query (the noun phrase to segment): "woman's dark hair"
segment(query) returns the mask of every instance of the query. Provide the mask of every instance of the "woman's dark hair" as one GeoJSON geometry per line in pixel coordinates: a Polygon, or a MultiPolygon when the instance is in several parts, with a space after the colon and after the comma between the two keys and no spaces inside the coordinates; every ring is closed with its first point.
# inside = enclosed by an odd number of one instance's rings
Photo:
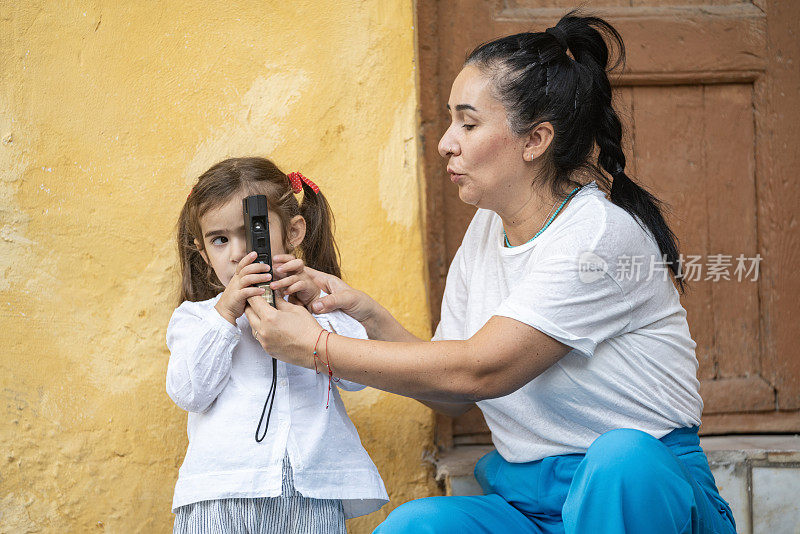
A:
{"type": "Polygon", "coordinates": [[[497,96],[506,109],[512,131],[519,135],[527,134],[538,124],[550,121],[556,134],[544,157],[543,176],[549,180],[554,195],[563,197],[576,171],[587,169],[593,172],[604,187],[610,191],[611,201],[624,209],[651,232],[682,293],[686,290],[681,270],[677,238],[664,219],[662,202],[630,178],[625,172],[626,159],[622,149],[622,124],[612,105],[612,91],[608,73],[625,64],[625,50],[621,35],[603,19],[571,11],[553,27],[538,33],[522,33],[501,38],[481,45],[468,56],[465,65],[474,65],[490,76],[497,96]],[[591,162],[595,144],[598,148],[597,166],[591,162]],[[612,62],[608,43],[616,50],[616,60],[612,62]],[[600,168],[611,177],[610,181],[600,168]]]}
{"type": "Polygon", "coordinates": [[[321,192],[316,193],[308,184],[302,181],[303,193],[302,201],[297,200],[288,178],[271,160],[257,157],[227,159],[214,165],[199,177],[180,213],[177,231],[177,241],[182,281],[179,301],[200,301],[214,297],[224,288],[211,267],[205,262],[200,253],[202,249],[195,245],[195,238],[203,247],[203,241],[200,220],[210,210],[220,207],[236,196],[243,198],[250,195],[261,194],[266,195],[270,211],[276,214],[280,220],[284,233],[284,249],[290,250],[291,246],[288,241],[286,231],[292,218],[301,214],[306,222],[306,233],[302,242],[294,251],[309,267],[341,277],[339,255],[333,235],[333,217],[328,203],[321,192]]]}

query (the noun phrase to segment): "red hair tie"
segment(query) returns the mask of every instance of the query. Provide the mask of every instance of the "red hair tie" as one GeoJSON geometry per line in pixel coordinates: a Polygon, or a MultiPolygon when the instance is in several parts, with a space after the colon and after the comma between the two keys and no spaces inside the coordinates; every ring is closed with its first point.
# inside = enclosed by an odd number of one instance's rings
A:
{"type": "Polygon", "coordinates": [[[319,188],[316,184],[306,177],[299,172],[293,172],[287,175],[291,185],[293,193],[297,194],[302,191],[302,181],[307,185],[313,190],[315,194],[319,194],[319,188]]]}

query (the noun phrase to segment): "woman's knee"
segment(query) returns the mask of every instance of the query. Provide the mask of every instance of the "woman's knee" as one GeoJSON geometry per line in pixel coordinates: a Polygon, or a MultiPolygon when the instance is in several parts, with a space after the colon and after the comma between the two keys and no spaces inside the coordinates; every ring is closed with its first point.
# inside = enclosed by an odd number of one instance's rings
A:
{"type": "Polygon", "coordinates": [[[472,532],[530,532],[530,523],[527,518],[496,494],[478,496],[456,496],[423,498],[406,503],[394,510],[373,534],[401,533],[438,534],[452,533],[465,534],[472,532]]]}
{"type": "Polygon", "coordinates": [[[410,501],[401,505],[390,513],[388,517],[374,530],[372,534],[401,533],[426,533],[441,532],[442,523],[448,515],[446,512],[448,497],[431,497],[410,501]]]}
{"type": "Polygon", "coordinates": [[[663,466],[664,462],[670,463],[673,459],[667,447],[657,439],[642,431],[631,429],[618,429],[606,433],[597,438],[587,450],[585,461],[591,471],[607,471],[621,477],[626,478],[631,475],[636,478],[649,477],[653,470],[663,466]]]}
{"type": "Polygon", "coordinates": [[[592,460],[601,460],[620,458],[633,458],[648,454],[657,449],[666,448],[664,444],[650,435],[642,431],[624,428],[610,431],[599,436],[588,448],[586,456],[592,460]]]}
{"type": "Polygon", "coordinates": [[[575,475],[562,512],[567,530],[577,532],[608,531],[655,532],[679,528],[697,514],[693,488],[680,462],[661,441],[641,431],[629,429],[619,429],[601,435],[589,448],[575,475]],[[658,530],[653,525],[670,528],[658,530]]]}

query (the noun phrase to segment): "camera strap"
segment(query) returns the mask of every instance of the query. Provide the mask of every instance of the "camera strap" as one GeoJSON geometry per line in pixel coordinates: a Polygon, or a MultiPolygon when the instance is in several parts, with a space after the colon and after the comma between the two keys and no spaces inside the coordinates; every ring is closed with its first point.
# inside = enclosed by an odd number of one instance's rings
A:
{"type": "Polygon", "coordinates": [[[255,435],[255,440],[260,443],[266,436],[276,391],[277,373],[277,360],[272,357],[272,379],[271,386],[264,404],[255,435]],[[265,413],[266,413],[266,421],[264,425],[264,430],[260,437],[259,436],[265,413]],[[267,410],[267,405],[270,408],[267,410]]]}

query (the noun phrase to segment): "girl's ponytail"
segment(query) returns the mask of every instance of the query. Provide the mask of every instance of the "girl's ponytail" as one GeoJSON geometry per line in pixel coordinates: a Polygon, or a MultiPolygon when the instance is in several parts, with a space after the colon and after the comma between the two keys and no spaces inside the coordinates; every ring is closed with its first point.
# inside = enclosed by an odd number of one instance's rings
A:
{"type": "Polygon", "coordinates": [[[316,192],[303,180],[303,199],[300,205],[300,213],[306,221],[306,232],[301,247],[305,263],[311,268],[341,277],[341,271],[339,261],[339,252],[333,234],[333,214],[327,201],[321,192],[316,192]]]}

